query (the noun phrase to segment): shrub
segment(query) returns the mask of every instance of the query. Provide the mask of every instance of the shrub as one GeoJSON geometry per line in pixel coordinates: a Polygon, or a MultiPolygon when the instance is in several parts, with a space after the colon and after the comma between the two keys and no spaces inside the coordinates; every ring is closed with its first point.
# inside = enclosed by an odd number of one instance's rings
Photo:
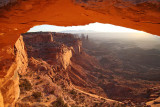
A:
{"type": "Polygon", "coordinates": [[[32,95],[35,99],[37,99],[41,97],[42,96],[41,92],[33,92],[32,95]]]}
{"type": "Polygon", "coordinates": [[[50,94],[54,94],[54,90],[52,90],[51,92],[50,90],[50,94]]]}
{"type": "Polygon", "coordinates": [[[32,85],[31,84],[27,79],[23,79],[20,85],[20,89],[21,88],[25,90],[28,91],[32,89],[32,85]]]}
{"type": "Polygon", "coordinates": [[[38,77],[37,75],[37,79],[40,79],[39,75],[38,77]]]}
{"type": "Polygon", "coordinates": [[[70,91],[70,94],[76,95],[77,93],[74,89],[70,91]]]}
{"type": "Polygon", "coordinates": [[[52,107],[68,107],[68,105],[64,103],[63,99],[60,97],[56,99],[58,100],[52,103],[52,107]]]}
{"type": "Polygon", "coordinates": [[[38,85],[42,83],[44,81],[42,81],[42,80],[38,82],[34,85],[38,85]]]}

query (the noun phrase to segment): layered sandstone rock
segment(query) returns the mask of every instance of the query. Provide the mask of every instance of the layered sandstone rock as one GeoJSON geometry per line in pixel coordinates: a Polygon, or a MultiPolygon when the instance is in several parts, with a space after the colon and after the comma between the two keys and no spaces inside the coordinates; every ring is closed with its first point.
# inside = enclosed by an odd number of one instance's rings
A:
{"type": "MultiPolygon", "coordinates": [[[[145,31],[151,33],[155,34],[160,35],[159,14],[159,5],[152,2],[148,4],[149,3],[142,2],[136,6],[131,3],[129,4],[125,2],[108,0],[104,1],[105,0],[97,0],[100,2],[95,1],[92,5],[88,3],[83,5],[79,4],[75,5],[71,0],[49,0],[51,1],[45,0],[19,0],[18,4],[13,5],[9,5],[4,8],[0,8],[0,82],[1,84],[0,88],[5,87],[5,83],[7,85],[8,81],[12,80],[15,69],[17,69],[17,62],[15,62],[16,56],[12,53],[14,53],[14,47],[15,43],[19,37],[20,34],[26,32],[30,28],[36,25],[45,24],[59,25],[63,26],[76,25],[82,25],[95,22],[108,23],[127,27],[145,31]],[[108,1],[110,1],[112,5],[108,6],[108,1]],[[128,8],[123,8],[126,7],[128,8]]],[[[15,0],[1,0],[0,6],[3,6],[15,0]]],[[[2,97],[5,93],[1,89],[2,97]]],[[[5,100],[1,100],[0,102],[5,102],[5,100]]],[[[84,0],[82,1],[88,1],[84,0]]]]}
{"type": "Polygon", "coordinates": [[[71,58],[73,53],[72,52],[75,54],[80,52],[81,45],[80,41],[78,41],[71,36],[74,36],[69,34],[51,33],[39,32],[37,33],[29,33],[23,34],[24,40],[26,44],[27,48],[27,50],[29,57],[41,58],[51,64],[59,65],[63,67],[65,70],[70,64],[70,58],[71,58]]]}
{"type": "Polygon", "coordinates": [[[12,50],[13,54],[15,55],[15,59],[14,60],[9,68],[9,70],[3,69],[4,70],[0,72],[4,72],[4,75],[1,75],[0,82],[1,86],[0,87],[1,92],[0,97],[1,95],[1,102],[0,100],[2,107],[3,107],[3,104],[6,107],[10,106],[14,106],[16,100],[18,99],[20,91],[19,93],[19,78],[18,73],[24,73],[27,67],[28,61],[27,56],[24,45],[23,38],[21,35],[20,37],[15,44],[14,50],[12,50]]]}
{"type": "MultiPolygon", "coordinates": [[[[21,93],[19,98],[17,102],[16,101],[16,106],[32,106],[30,107],[39,106],[52,106],[60,96],[69,106],[79,105],[77,106],[93,106],[97,104],[106,105],[111,105],[115,102],[115,105],[121,105],[122,103],[102,97],[85,92],[76,88],[74,85],[80,86],[85,87],[83,86],[91,87],[90,81],[93,77],[88,73],[91,72],[86,70],[82,67],[93,69],[90,65],[97,67],[94,60],[86,54],[84,52],[82,49],[82,41],[74,35],[70,34],[46,32],[40,32],[36,33],[28,33],[22,34],[25,44],[28,56],[28,66],[25,73],[21,73],[20,81],[20,85],[21,93]],[[82,61],[85,66],[81,66],[77,64],[79,62],[74,58],[80,58],[79,61],[82,61]],[[32,94],[35,92],[41,93],[41,96],[35,98],[32,94]],[[86,56],[83,58],[81,57],[86,56]],[[85,61],[88,60],[88,62],[85,61]]],[[[102,89],[97,89],[98,91],[102,91],[102,89]]],[[[94,93],[94,88],[93,91],[94,93]]]]}
{"type": "MultiPolygon", "coordinates": [[[[28,57],[33,57],[37,58],[37,57],[41,58],[45,58],[43,60],[47,61],[52,64],[55,64],[53,69],[56,69],[57,71],[56,67],[58,66],[63,67],[60,69],[65,69],[65,71],[70,64],[71,63],[70,58],[72,57],[72,53],[73,51],[75,52],[73,47],[71,46],[73,44],[68,44],[69,47],[61,43],[56,43],[56,41],[53,41],[54,35],[53,37],[51,33],[47,34],[46,33],[42,34],[38,33],[40,34],[36,35],[38,34],[20,36],[16,43],[15,42],[14,50],[12,50],[13,53],[16,57],[14,61],[8,71],[4,69],[2,72],[4,72],[4,74],[0,76],[3,77],[0,79],[1,84],[2,84],[0,88],[1,89],[0,98],[1,99],[0,102],[2,107],[5,106],[5,107],[10,106],[14,106],[16,100],[18,99],[19,95],[19,78],[18,74],[23,75],[27,74],[26,70],[28,66],[28,57]],[[29,56],[27,55],[25,46],[24,41],[26,42],[26,45],[28,48],[27,52],[28,51],[29,56]],[[33,50],[28,47],[33,46],[33,50]],[[24,36],[24,40],[23,37],[23,36],[24,36]]],[[[64,37],[64,41],[62,37],[56,39],[60,41],[62,42],[65,42],[65,38],[64,37]]],[[[74,45],[73,46],[81,48],[80,47],[80,45],[75,41],[74,45]]],[[[40,67],[43,69],[45,68],[40,67]]]]}
{"type": "Polygon", "coordinates": [[[7,7],[3,8],[0,9],[0,43],[1,43],[0,47],[0,51],[1,61],[7,59],[12,59],[13,55],[3,50],[9,50],[9,48],[13,48],[14,45],[20,34],[25,32],[30,28],[36,25],[45,24],[57,25],[64,26],[79,25],[91,23],[95,22],[108,23],[109,23],[126,27],[140,30],[159,35],[160,34],[159,27],[159,9],[159,5],[155,6],[151,4],[149,4],[142,2],[142,3],[135,6],[135,5],[131,3],[129,4],[124,1],[123,2],[108,0],[100,0],[92,2],[93,0],[88,0],[92,3],[89,2],[82,4],[76,1],[82,1],[80,0],[74,0],[74,2],[71,1],[73,0],[60,0],[52,1],[40,0],[42,1],[36,0],[28,0],[23,1],[19,0],[19,2],[13,6],[12,5],[7,7]],[[76,2],[77,5],[73,4],[76,2]]]}
{"type": "Polygon", "coordinates": [[[0,104],[1,106],[0,107],[4,107],[3,97],[1,91],[0,94],[0,104]]]}

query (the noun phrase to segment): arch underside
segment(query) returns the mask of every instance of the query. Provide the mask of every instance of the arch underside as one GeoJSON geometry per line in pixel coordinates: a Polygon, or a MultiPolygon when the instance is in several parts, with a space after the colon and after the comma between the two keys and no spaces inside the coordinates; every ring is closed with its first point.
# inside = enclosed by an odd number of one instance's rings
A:
{"type": "Polygon", "coordinates": [[[136,4],[129,2],[118,2],[115,0],[101,0],[97,1],[93,0],[87,1],[89,0],[32,0],[20,0],[18,1],[0,8],[0,79],[2,80],[7,74],[8,69],[13,63],[15,59],[14,49],[14,45],[21,33],[25,33],[27,31],[32,27],[36,25],[47,24],[51,25],[64,26],[83,25],[96,22],[104,23],[108,23],[135,29],[139,30],[158,35],[160,35],[160,6],[159,4],[147,3],[140,3],[136,4]]]}
{"type": "Polygon", "coordinates": [[[1,56],[0,60],[6,59],[6,57],[9,57],[7,52],[5,51],[8,47],[12,48],[15,42],[21,33],[27,32],[26,31],[30,28],[36,25],[46,24],[62,26],[83,25],[95,22],[108,23],[135,29],[140,30],[154,34],[159,35],[160,35],[160,23],[159,19],[160,15],[159,10],[159,5],[154,9],[152,5],[146,4],[131,5],[131,3],[124,2],[116,3],[118,2],[113,3],[108,1],[103,0],[95,2],[94,0],[90,0],[90,2],[83,2],[80,0],[41,0],[42,1],[36,0],[28,0],[26,1],[20,1],[16,3],[7,5],[6,7],[0,9],[0,56],[1,56]],[[125,6],[127,5],[128,7],[125,6]]]}

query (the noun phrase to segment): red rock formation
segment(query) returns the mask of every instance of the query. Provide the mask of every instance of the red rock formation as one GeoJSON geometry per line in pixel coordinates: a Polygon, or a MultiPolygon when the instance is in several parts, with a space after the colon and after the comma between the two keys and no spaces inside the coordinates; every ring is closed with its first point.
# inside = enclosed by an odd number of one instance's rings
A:
{"type": "Polygon", "coordinates": [[[1,100],[0,98],[1,106],[3,107],[4,104],[5,107],[9,106],[13,106],[14,105],[16,100],[18,99],[20,91],[19,93],[19,78],[18,73],[24,73],[26,69],[28,64],[28,60],[24,45],[23,38],[21,35],[20,38],[16,41],[15,45],[14,50],[9,50],[11,51],[14,56],[15,54],[15,58],[11,63],[10,61],[11,65],[11,66],[8,67],[8,70],[5,70],[5,67],[1,73],[1,80],[0,78],[1,86],[0,85],[1,93],[1,100]]]}
{"type": "MultiPolygon", "coordinates": [[[[118,8],[116,11],[114,7],[110,9],[112,15],[104,11],[109,8],[106,4],[106,2],[98,3],[96,2],[93,4],[99,6],[94,9],[89,4],[89,10],[79,6],[74,4],[69,0],[63,0],[51,1],[41,0],[41,2],[38,1],[40,0],[32,0],[27,1],[22,1],[15,5],[11,7],[6,7],[6,9],[1,9],[0,26],[1,30],[0,33],[1,37],[0,42],[1,43],[0,48],[6,50],[7,50],[9,46],[13,47],[14,44],[21,32],[22,33],[27,31],[27,30],[35,25],[44,24],[62,25],[66,26],[71,25],[78,25],[87,24],[92,22],[111,23],[117,25],[119,25],[136,29],[141,30],[155,34],[160,34],[158,21],[159,15],[158,13],[150,12],[149,9],[145,12],[148,14],[142,14],[143,17],[140,18],[140,16],[138,12],[134,15],[135,11],[137,11],[141,12],[141,10],[134,9],[134,11],[130,11],[133,9],[128,8],[131,10],[123,9],[120,13],[118,8]],[[133,17],[127,16],[123,16],[122,17],[123,13],[132,14],[133,17]],[[145,18],[146,21],[142,20],[145,18]],[[105,7],[103,8],[101,10],[101,7],[105,7]],[[141,21],[136,21],[137,19],[141,21]],[[157,17],[154,16],[157,15],[157,17]],[[152,20],[153,18],[154,22],[152,20]]],[[[1,60],[11,57],[11,55],[4,51],[0,51],[0,55],[3,56],[3,59],[1,57],[1,60]]],[[[148,7],[139,6],[144,10],[148,7]]]]}
{"type": "MultiPolygon", "coordinates": [[[[93,86],[90,82],[91,79],[96,78],[89,74],[89,70],[84,69],[83,66],[78,65],[77,62],[79,62],[86,67],[92,70],[93,69],[91,66],[96,66],[96,61],[82,50],[82,43],[80,38],[75,38],[73,34],[55,33],[50,33],[44,32],[46,33],[28,33],[22,34],[25,44],[28,56],[28,66],[25,73],[20,73],[20,85],[21,93],[19,98],[15,105],[20,106],[24,105],[33,106],[39,106],[35,102],[39,101],[39,105],[43,105],[48,106],[55,102],[57,97],[61,97],[71,106],[75,105],[80,106],[89,105],[87,106],[92,106],[96,103],[101,103],[104,105],[112,103],[121,104],[118,101],[110,100],[106,98],[100,97],[96,95],[96,91],[93,89],[89,91],[95,94],[93,95],[83,91],[76,88],[74,85],[81,86],[85,89],[85,86],[93,86]],[[35,91],[40,91],[42,96],[39,100],[33,97],[32,93],[37,92],[35,91]],[[78,92],[80,94],[75,94],[78,92]],[[77,89],[77,91],[74,90],[77,89]],[[52,95],[51,93],[52,90],[52,95]]],[[[98,91],[103,90],[99,88],[98,91]]],[[[18,50],[21,51],[23,50],[18,50]]]]}
{"type": "MultiPolygon", "coordinates": [[[[159,14],[159,10],[152,5],[151,5],[147,3],[141,4],[135,7],[132,4],[130,8],[124,9],[118,7],[118,9],[114,7],[111,6],[109,9],[112,14],[107,13],[109,12],[103,12],[109,7],[103,4],[105,3],[97,3],[97,2],[93,4],[93,8],[89,3],[89,7],[77,5],[72,2],[72,0],[49,0],[51,1],[45,0],[40,0],[42,1],[36,0],[18,0],[20,1],[13,5],[12,4],[0,9],[0,84],[3,84],[0,88],[3,97],[4,88],[3,90],[4,85],[13,86],[15,85],[13,81],[13,83],[9,82],[9,81],[15,72],[16,66],[16,56],[12,53],[14,53],[14,45],[17,40],[18,39],[20,34],[25,32],[30,28],[36,25],[45,24],[58,25],[62,26],[77,25],[82,25],[87,24],[92,22],[111,23],[117,25],[123,26],[140,30],[155,34],[160,35],[159,14]],[[146,14],[143,14],[143,10],[144,10],[147,8],[146,14]],[[155,12],[154,9],[150,11],[150,8],[155,8],[155,12]],[[124,14],[122,13],[126,13],[127,16],[123,16],[124,14]],[[7,85],[8,82],[13,85],[7,85]],[[96,9],[94,7],[97,5],[96,9]],[[5,82],[7,84],[4,84],[4,80],[5,82]],[[135,11],[137,11],[136,13],[135,15],[135,11]],[[154,16],[154,20],[153,18],[152,16],[154,16]],[[9,74],[11,73],[12,75],[9,74]]],[[[5,0],[1,3],[1,6],[5,5],[5,3],[9,3],[11,1],[5,0]]],[[[9,95],[8,97],[5,97],[5,99],[9,99],[9,95]]],[[[6,102],[7,100],[0,101],[1,102],[6,102]]],[[[121,4],[122,3],[118,1],[120,6],[121,4]]],[[[12,101],[14,101],[13,98],[12,101]]]]}

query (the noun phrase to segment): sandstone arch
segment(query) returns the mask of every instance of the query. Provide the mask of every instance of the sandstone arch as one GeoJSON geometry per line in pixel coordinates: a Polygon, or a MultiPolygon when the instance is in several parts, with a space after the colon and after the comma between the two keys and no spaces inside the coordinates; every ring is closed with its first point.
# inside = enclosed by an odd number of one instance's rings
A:
{"type": "MultiPolygon", "coordinates": [[[[64,26],[78,25],[82,25],[95,22],[108,23],[127,27],[145,31],[154,34],[160,35],[160,23],[158,19],[160,16],[159,10],[154,10],[157,12],[150,12],[149,15],[144,13],[140,19],[141,20],[137,20],[141,14],[137,7],[131,6],[134,11],[130,10],[127,8],[123,9],[119,8],[110,7],[112,14],[111,14],[103,10],[109,7],[105,6],[106,0],[97,1],[89,0],[92,2],[81,2],[81,0],[18,0],[14,5],[10,4],[5,7],[1,7],[0,12],[0,82],[1,86],[0,87],[2,95],[0,100],[6,104],[10,104],[15,101],[18,95],[18,92],[12,93],[11,92],[14,92],[14,89],[10,92],[9,93],[9,89],[7,91],[9,94],[2,94],[6,91],[1,88],[8,83],[12,83],[5,87],[12,89],[13,87],[18,89],[16,81],[11,78],[16,75],[14,71],[15,71],[17,64],[15,57],[14,49],[14,45],[20,34],[26,32],[30,28],[36,25],[45,24],[64,26]],[[5,99],[15,96],[10,103],[5,99]],[[122,13],[118,13],[116,9],[121,9],[122,13]],[[125,12],[132,15],[124,16],[125,12]],[[131,14],[135,12],[135,10],[139,12],[136,14],[131,14]],[[9,76],[8,71],[10,74],[9,76]],[[97,8],[96,6],[97,3],[97,8]],[[153,20],[152,18],[153,15],[153,20]]],[[[0,6],[2,6],[8,3],[4,0],[2,2],[6,2],[0,6]]],[[[116,0],[113,2],[118,3],[122,4],[124,2],[117,2],[116,0]]],[[[146,6],[140,6],[146,9],[146,6]]],[[[15,1],[17,0],[10,0],[15,1]]],[[[126,4],[129,5],[131,4],[126,4]]]]}

